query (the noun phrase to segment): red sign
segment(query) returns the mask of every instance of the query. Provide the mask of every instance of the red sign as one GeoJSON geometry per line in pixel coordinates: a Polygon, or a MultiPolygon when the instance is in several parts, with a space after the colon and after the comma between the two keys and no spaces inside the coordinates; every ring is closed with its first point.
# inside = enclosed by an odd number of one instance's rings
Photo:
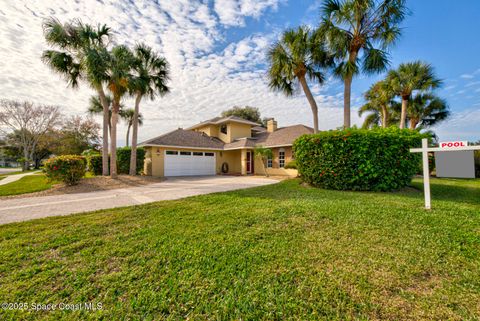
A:
{"type": "Polygon", "coordinates": [[[453,142],[440,142],[439,146],[441,147],[439,148],[453,148],[466,147],[468,146],[468,142],[466,141],[457,141],[453,142]]]}

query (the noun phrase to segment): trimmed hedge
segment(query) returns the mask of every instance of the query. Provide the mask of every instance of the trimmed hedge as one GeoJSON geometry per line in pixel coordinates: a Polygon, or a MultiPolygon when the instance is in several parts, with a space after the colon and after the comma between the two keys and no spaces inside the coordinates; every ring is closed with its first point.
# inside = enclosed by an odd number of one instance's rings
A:
{"type": "Polygon", "coordinates": [[[285,167],[283,168],[288,169],[297,169],[297,164],[295,160],[293,160],[289,162],[285,165],[285,167]]]}
{"type": "Polygon", "coordinates": [[[74,185],[78,183],[83,176],[84,178],[86,171],[86,161],[85,157],[77,155],[64,155],[62,156],[54,157],[47,160],[44,164],[44,171],[49,179],[53,181],[62,181],[68,185],[74,185]]]}
{"type": "MultiPolygon", "coordinates": [[[[117,170],[119,174],[128,174],[129,172],[130,165],[131,147],[117,148],[117,170]]],[[[137,165],[136,163],[137,175],[143,171],[145,154],[145,150],[142,148],[137,148],[137,165]]]]}
{"type": "Polygon", "coordinates": [[[300,136],[293,145],[298,171],[304,181],[314,186],[338,190],[358,190],[389,191],[401,188],[409,184],[418,169],[422,156],[418,153],[410,153],[408,148],[420,146],[424,135],[412,130],[393,128],[385,129],[380,128],[371,130],[359,129],[352,129],[322,132],[317,134],[300,136]]]}

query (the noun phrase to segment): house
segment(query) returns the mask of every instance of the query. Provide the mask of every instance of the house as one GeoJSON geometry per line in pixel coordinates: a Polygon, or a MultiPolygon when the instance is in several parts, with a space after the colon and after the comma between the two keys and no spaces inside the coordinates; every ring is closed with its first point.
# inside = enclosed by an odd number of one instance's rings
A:
{"type": "Polygon", "coordinates": [[[258,124],[235,116],[228,117],[217,117],[197,124],[187,129],[178,129],[138,144],[146,149],[144,174],[155,176],[183,176],[229,174],[234,175],[265,174],[261,159],[254,157],[254,147],[259,146],[272,149],[274,157],[268,160],[266,167],[269,175],[296,176],[298,171],[284,168],[293,158],[292,151],[292,145],[295,139],[301,135],[313,133],[313,129],[303,125],[299,125],[277,128],[277,122],[271,118],[267,123],[267,128],[262,127],[258,124]]]}

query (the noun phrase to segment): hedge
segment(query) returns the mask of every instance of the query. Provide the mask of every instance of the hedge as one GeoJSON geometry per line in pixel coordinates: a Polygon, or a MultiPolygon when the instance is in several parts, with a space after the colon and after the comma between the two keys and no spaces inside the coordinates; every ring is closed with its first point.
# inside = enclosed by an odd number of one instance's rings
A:
{"type": "MultiPolygon", "coordinates": [[[[117,148],[117,170],[119,174],[129,174],[130,162],[131,148],[129,147],[117,148]]],[[[145,150],[142,148],[137,148],[137,165],[136,163],[137,175],[143,171],[144,164],[145,150]]]]}
{"type": "Polygon", "coordinates": [[[44,164],[44,171],[49,179],[53,181],[62,181],[68,185],[76,185],[85,174],[86,172],[86,161],[85,157],[77,155],[64,155],[62,156],[54,157],[47,160],[44,164]]]}
{"type": "Polygon", "coordinates": [[[88,171],[94,174],[95,175],[102,175],[102,155],[98,154],[94,155],[91,155],[87,156],[88,171]]]}
{"type": "Polygon", "coordinates": [[[288,169],[297,169],[297,164],[295,160],[293,160],[289,162],[285,165],[285,167],[283,168],[288,169]]]}
{"type": "Polygon", "coordinates": [[[413,176],[417,171],[421,158],[421,154],[408,152],[411,147],[419,147],[425,135],[408,129],[392,128],[385,129],[380,128],[371,130],[361,129],[352,129],[332,131],[327,131],[316,134],[300,136],[294,143],[293,147],[298,170],[300,175],[304,181],[314,186],[338,190],[358,190],[389,191],[399,189],[409,184],[413,176]]]}

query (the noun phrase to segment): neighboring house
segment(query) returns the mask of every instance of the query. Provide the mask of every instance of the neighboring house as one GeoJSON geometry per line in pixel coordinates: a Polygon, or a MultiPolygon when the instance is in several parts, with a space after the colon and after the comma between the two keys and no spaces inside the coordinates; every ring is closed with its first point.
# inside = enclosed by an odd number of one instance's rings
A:
{"type": "Polygon", "coordinates": [[[268,160],[267,170],[270,175],[278,175],[297,176],[297,171],[293,169],[284,169],[285,165],[293,159],[292,150],[292,145],[295,139],[301,135],[313,133],[313,129],[303,125],[299,125],[277,128],[277,122],[272,119],[267,122],[267,128],[262,128],[259,124],[235,116],[217,117],[200,123],[185,130],[180,128],[168,133],[146,141],[141,144],[146,150],[144,174],[155,176],[183,176],[224,174],[241,175],[257,174],[265,175],[261,159],[254,157],[254,146],[261,146],[272,149],[274,157],[268,160]]]}

